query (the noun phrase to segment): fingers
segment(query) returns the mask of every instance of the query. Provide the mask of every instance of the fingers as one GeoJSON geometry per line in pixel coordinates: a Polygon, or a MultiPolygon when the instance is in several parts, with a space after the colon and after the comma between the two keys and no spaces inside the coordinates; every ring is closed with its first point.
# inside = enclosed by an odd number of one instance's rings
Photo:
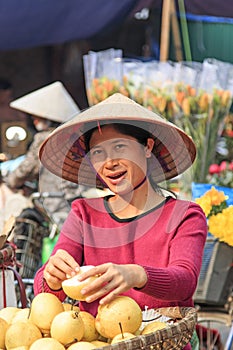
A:
{"type": "Polygon", "coordinates": [[[79,266],[72,256],[67,253],[67,252],[63,250],[59,250],[52,256],[51,256],[48,262],[45,267],[44,273],[44,277],[46,280],[51,289],[57,289],[61,288],[61,282],[66,279],[69,274],[71,276],[76,274],[79,270],[79,266]]]}
{"type": "Polygon", "coordinates": [[[83,280],[91,276],[99,274],[100,276],[94,281],[83,289],[81,292],[83,295],[87,294],[88,296],[86,299],[87,302],[92,302],[103,297],[105,297],[100,301],[104,303],[111,300],[117,295],[129,289],[130,287],[121,270],[122,270],[121,266],[110,263],[106,263],[98,266],[92,269],[87,272],[81,274],[79,280],[83,280]]]}
{"type": "MultiPolygon", "coordinates": [[[[118,284],[115,280],[111,281],[106,284],[99,289],[96,289],[92,290],[92,294],[90,296],[88,290],[87,292],[88,296],[86,299],[87,302],[92,302],[98,299],[100,299],[100,304],[105,304],[109,302],[115,298],[118,295],[127,290],[128,290],[128,287],[126,283],[122,284],[118,284]]],[[[94,289],[94,284],[93,287],[94,289]]]]}

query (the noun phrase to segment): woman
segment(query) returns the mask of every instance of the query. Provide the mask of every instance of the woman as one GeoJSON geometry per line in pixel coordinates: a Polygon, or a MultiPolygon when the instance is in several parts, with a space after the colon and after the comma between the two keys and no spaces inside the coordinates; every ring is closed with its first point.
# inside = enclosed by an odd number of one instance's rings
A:
{"type": "Polygon", "coordinates": [[[73,202],[71,211],[62,228],[59,239],[49,260],[35,275],[35,294],[43,291],[55,294],[62,300],[66,297],[61,287],[62,280],[76,273],[81,265],[94,265],[95,267],[81,275],[80,280],[97,274],[100,276],[88,287],[83,290],[83,294],[90,294],[85,302],[80,302],[80,307],[96,315],[98,303],[107,303],[119,294],[125,294],[136,300],[142,309],[172,306],[193,306],[192,297],[196,287],[201,265],[203,249],[207,231],[206,218],[200,207],[195,203],[177,199],[158,187],[157,183],[176,176],[186,170],[195,159],[195,147],[191,139],[182,131],[162,118],[120,94],[115,94],[97,105],[90,108],[59,128],[45,141],[40,150],[41,162],[57,175],[74,182],[107,188],[113,193],[104,198],[86,199],[78,199],[73,202]]]}
{"type": "Polygon", "coordinates": [[[56,81],[37,90],[31,92],[11,102],[10,106],[14,109],[21,111],[28,114],[28,118],[32,120],[36,132],[22,162],[11,172],[4,178],[5,183],[11,190],[16,191],[24,187],[25,183],[32,182],[36,184],[41,192],[65,193],[63,198],[46,198],[43,202],[44,207],[50,217],[60,226],[63,222],[65,216],[70,211],[70,206],[64,198],[74,197],[75,198],[79,195],[81,191],[78,187],[74,188],[72,183],[63,181],[49,172],[46,168],[40,166],[40,162],[38,152],[40,147],[43,142],[54,129],[62,123],[68,120],[71,116],[80,112],[79,108],[63,85],[60,81],[56,81]]]}

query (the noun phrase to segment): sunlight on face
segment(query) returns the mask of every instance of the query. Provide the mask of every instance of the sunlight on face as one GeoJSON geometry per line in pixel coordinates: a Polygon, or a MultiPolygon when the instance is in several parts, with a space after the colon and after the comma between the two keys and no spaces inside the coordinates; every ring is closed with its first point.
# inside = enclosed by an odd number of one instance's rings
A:
{"type": "Polygon", "coordinates": [[[109,125],[102,128],[100,134],[99,130],[94,131],[90,140],[90,148],[89,157],[95,169],[99,175],[105,182],[113,192],[132,190],[145,176],[146,172],[146,165],[147,163],[145,155],[145,146],[141,145],[134,137],[122,134],[113,127],[109,125]]]}

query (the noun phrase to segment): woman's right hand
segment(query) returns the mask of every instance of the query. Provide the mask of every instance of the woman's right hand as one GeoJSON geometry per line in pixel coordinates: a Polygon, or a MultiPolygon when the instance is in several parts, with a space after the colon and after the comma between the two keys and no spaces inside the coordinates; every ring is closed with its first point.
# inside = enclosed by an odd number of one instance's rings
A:
{"type": "Polygon", "coordinates": [[[55,253],[55,254],[50,257],[45,267],[44,272],[44,278],[46,281],[49,287],[54,290],[58,290],[61,289],[62,283],[66,278],[67,280],[67,276],[74,276],[77,272],[78,274],[79,268],[80,268],[78,264],[71,255],[64,250],[60,249],[55,253]]]}

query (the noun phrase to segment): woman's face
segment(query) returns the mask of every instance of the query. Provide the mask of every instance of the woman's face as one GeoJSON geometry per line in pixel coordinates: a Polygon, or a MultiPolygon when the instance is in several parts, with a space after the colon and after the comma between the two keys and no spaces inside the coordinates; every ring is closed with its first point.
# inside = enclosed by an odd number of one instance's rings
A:
{"type": "Polygon", "coordinates": [[[101,127],[101,131],[97,130],[94,131],[90,139],[90,154],[89,152],[90,159],[96,171],[112,192],[122,194],[132,191],[145,178],[147,169],[147,161],[148,155],[153,147],[154,141],[149,138],[147,147],[139,143],[134,137],[123,134],[110,125],[108,125],[101,127]]]}

